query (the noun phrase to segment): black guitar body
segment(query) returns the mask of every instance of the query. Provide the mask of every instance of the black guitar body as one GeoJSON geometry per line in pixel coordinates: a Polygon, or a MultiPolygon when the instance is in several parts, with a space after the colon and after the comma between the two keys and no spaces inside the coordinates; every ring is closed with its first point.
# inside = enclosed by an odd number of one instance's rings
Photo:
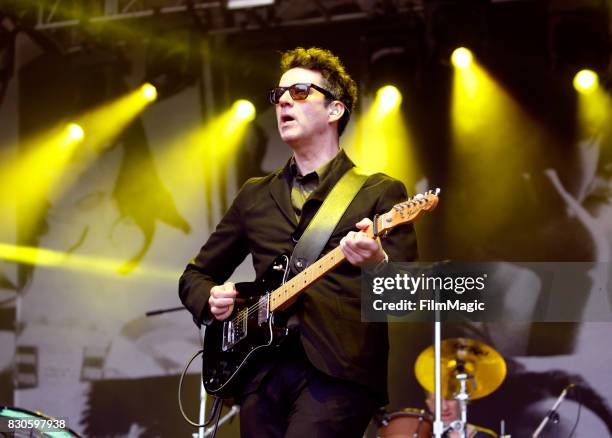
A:
{"type": "Polygon", "coordinates": [[[261,279],[256,282],[235,284],[238,295],[232,315],[224,321],[215,321],[205,328],[203,348],[203,384],[208,394],[223,398],[229,398],[234,396],[242,384],[240,380],[241,371],[261,352],[278,346],[288,333],[282,312],[269,312],[267,295],[287,281],[289,274],[289,258],[285,255],[281,255],[274,262],[261,279]]]}
{"type": "MultiPolygon", "coordinates": [[[[206,327],[203,348],[203,385],[209,394],[222,398],[235,397],[241,389],[242,370],[258,355],[278,346],[289,334],[286,323],[289,316],[286,309],[314,282],[347,259],[338,245],[289,281],[289,257],[282,255],[278,257],[262,277],[256,283],[242,283],[235,285],[239,293],[231,316],[223,322],[215,321],[206,327]],[[269,308],[276,309],[272,313],[269,308]]],[[[363,232],[370,238],[376,238],[385,234],[398,225],[412,222],[427,211],[433,210],[437,206],[439,189],[414,197],[395,205],[388,212],[373,217],[373,225],[363,232]]]]}

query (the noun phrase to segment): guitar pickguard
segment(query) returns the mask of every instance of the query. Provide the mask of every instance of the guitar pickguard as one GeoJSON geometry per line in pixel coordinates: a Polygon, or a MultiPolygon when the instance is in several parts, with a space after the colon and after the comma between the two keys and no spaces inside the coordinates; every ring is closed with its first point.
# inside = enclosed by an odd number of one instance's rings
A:
{"type": "Polygon", "coordinates": [[[245,308],[240,311],[232,318],[223,323],[223,330],[222,351],[228,351],[232,348],[239,342],[248,337],[249,323],[249,319],[256,317],[258,326],[262,326],[267,323],[270,316],[269,307],[269,298],[267,294],[259,298],[258,303],[253,309],[249,308],[245,308]],[[256,310],[256,314],[250,315],[253,310],[256,310]]]}
{"type": "Polygon", "coordinates": [[[269,292],[284,283],[288,276],[288,257],[284,255],[278,258],[264,276],[258,281],[254,283],[237,283],[236,288],[242,298],[236,301],[235,309],[230,318],[222,322],[215,321],[207,327],[205,332],[203,366],[203,383],[208,393],[223,398],[233,395],[240,383],[238,375],[240,370],[250,361],[252,356],[260,350],[278,345],[288,331],[282,327],[275,327],[274,313],[269,311],[269,292]]]}
{"type": "Polygon", "coordinates": [[[223,330],[222,351],[229,351],[234,345],[247,336],[248,328],[247,309],[244,309],[236,315],[236,317],[224,322],[223,325],[223,330]]]}

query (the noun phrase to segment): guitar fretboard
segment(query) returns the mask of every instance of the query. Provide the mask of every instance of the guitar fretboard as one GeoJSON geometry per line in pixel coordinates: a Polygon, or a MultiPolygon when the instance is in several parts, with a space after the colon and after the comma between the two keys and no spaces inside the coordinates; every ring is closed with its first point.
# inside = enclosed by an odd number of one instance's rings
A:
{"type": "MultiPolygon", "coordinates": [[[[290,301],[303,291],[313,283],[345,260],[344,254],[339,246],[338,246],[294,277],[272,292],[269,297],[269,311],[283,310],[283,305],[292,303],[290,301]]],[[[365,234],[372,238],[372,232],[370,228],[365,234]]]]}
{"type": "Polygon", "coordinates": [[[272,311],[282,309],[284,304],[289,302],[300,293],[326,273],[338,265],[346,259],[339,246],[337,247],[303,271],[285,283],[270,294],[269,301],[269,310],[272,311]]]}
{"type": "MultiPolygon", "coordinates": [[[[337,247],[315,262],[300,273],[269,294],[269,311],[281,310],[290,305],[296,297],[313,283],[345,260],[345,256],[340,247],[337,247]]],[[[417,195],[404,202],[394,205],[392,209],[376,218],[376,224],[365,231],[366,236],[373,238],[379,236],[398,225],[414,221],[422,214],[435,208],[438,202],[439,188],[434,191],[429,191],[422,195],[417,195]],[[376,236],[372,229],[376,229],[376,236]]]]}

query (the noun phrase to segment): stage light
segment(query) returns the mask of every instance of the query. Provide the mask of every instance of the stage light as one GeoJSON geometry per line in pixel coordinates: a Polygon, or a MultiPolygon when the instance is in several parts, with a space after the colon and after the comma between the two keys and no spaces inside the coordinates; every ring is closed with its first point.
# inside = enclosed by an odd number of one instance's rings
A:
{"type": "MultiPolygon", "coordinates": [[[[533,119],[493,75],[475,60],[467,69],[454,68],[450,115],[451,129],[451,150],[449,154],[449,162],[453,163],[449,178],[453,181],[461,181],[463,193],[478,193],[478,202],[471,207],[471,214],[460,224],[451,221],[447,225],[451,233],[459,239],[463,239],[463,226],[478,233],[481,244],[485,245],[490,236],[499,232],[499,225],[521,207],[520,200],[512,196],[517,189],[517,184],[522,183],[520,175],[525,175],[525,163],[534,163],[537,155],[550,140],[549,132],[533,119]],[[489,181],[496,181],[493,186],[489,181]]],[[[449,201],[453,210],[462,208],[466,200],[458,198],[449,201]]],[[[461,243],[467,245],[468,238],[461,243]]]]}
{"type": "Polygon", "coordinates": [[[414,152],[412,136],[401,105],[403,98],[399,90],[395,86],[387,85],[378,89],[375,96],[366,95],[363,101],[362,112],[358,115],[353,129],[347,129],[343,143],[347,144],[351,155],[361,167],[373,172],[382,172],[399,179],[407,186],[413,187],[416,180],[417,158],[414,152]]]}
{"type": "Polygon", "coordinates": [[[399,106],[402,100],[402,96],[400,92],[396,87],[391,85],[387,85],[379,89],[376,97],[379,110],[382,114],[384,114],[399,106]]]}
{"type": "Polygon", "coordinates": [[[463,47],[460,47],[453,51],[451,58],[453,65],[458,68],[463,69],[467,67],[472,63],[473,57],[471,51],[463,47]]]}
{"type": "Polygon", "coordinates": [[[235,114],[238,119],[245,121],[252,121],[255,117],[256,111],[255,107],[251,102],[247,100],[242,99],[235,102],[234,107],[235,114]]]}
{"type": "Polygon", "coordinates": [[[147,100],[152,102],[152,101],[156,100],[157,96],[157,91],[156,87],[149,83],[146,83],[142,85],[141,89],[144,96],[147,100]]]}
{"type": "Polygon", "coordinates": [[[22,210],[27,213],[22,216],[20,226],[23,236],[30,236],[35,230],[47,207],[49,194],[59,198],[79,177],[79,172],[67,172],[66,167],[72,162],[76,150],[86,136],[87,143],[78,157],[79,166],[88,167],[97,156],[96,152],[100,152],[113,144],[113,140],[143,111],[150,102],[144,96],[140,86],[125,95],[76,117],[71,124],[63,123],[33,137],[25,139],[22,144],[25,152],[17,158],[0,162],[0,200],[11,195],[11,188],[19,187],[22,210]]]}
{"type": "Polygon", "coordinates": [[[586,70],[582,70],[575,75],[573,82],[574,87],[578,92],[583,93],[589,93],[593,91],[598,88],[599,82],[598,75],[594,71],[585,69],[586,70]]]}
{"type": "Polygon", "coordinates": [[[100,151],[112,144],[113,139],[117,138],[125,128],[157,98],[157,91],[155,87],[149,83],[146,83],[141,86],[134,89],[112,101],[107,102],[87,112],[79,117],[79,123],[87,129],[88,145],[94,150],[100,151]],[[114,123],[107,123],[111,119],[114,123]]]}
{"type": "Polygon", "coordinates": [[[68,134],[69,138],[72,142],[76,142],[81,141],[84,137],[84,132],[83,128],[79,125],[75,123],[70,123],[68,126],[68,134]]]}

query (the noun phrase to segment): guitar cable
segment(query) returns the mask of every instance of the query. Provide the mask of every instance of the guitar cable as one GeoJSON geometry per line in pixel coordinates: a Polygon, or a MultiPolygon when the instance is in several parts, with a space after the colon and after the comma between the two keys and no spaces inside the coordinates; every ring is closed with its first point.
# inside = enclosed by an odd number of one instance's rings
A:
{"type": "Polygon", "coordinates": [[[215,420],[215,426],[212,434],[212,438],[215,437],[218,424],[222,408],[221,399],[216,397],[214,399],[210,414],[208,418],[204,423],[200,424],[189,419],[184,410],[181,399],[181,391],[184,378],[188,369],[191,364],[199,355],[203,353],[203,350],[199,350],[190,358],[183,370],[180,377],[178,389],[178,402],[180,411],[184,419],[191,425],[199,428],[202,427],[208,427],[215,420]]]}
{"type": "Polygon", "coordinates": [[[578,407],[576,418],[573,426],[568,436],[568,438],[572,438],[573,437],[579,423],[580,419],[581,411],[583,403],[582,402],[582,393],[579,389],[576,393],[577,397],[578,407]]]}

